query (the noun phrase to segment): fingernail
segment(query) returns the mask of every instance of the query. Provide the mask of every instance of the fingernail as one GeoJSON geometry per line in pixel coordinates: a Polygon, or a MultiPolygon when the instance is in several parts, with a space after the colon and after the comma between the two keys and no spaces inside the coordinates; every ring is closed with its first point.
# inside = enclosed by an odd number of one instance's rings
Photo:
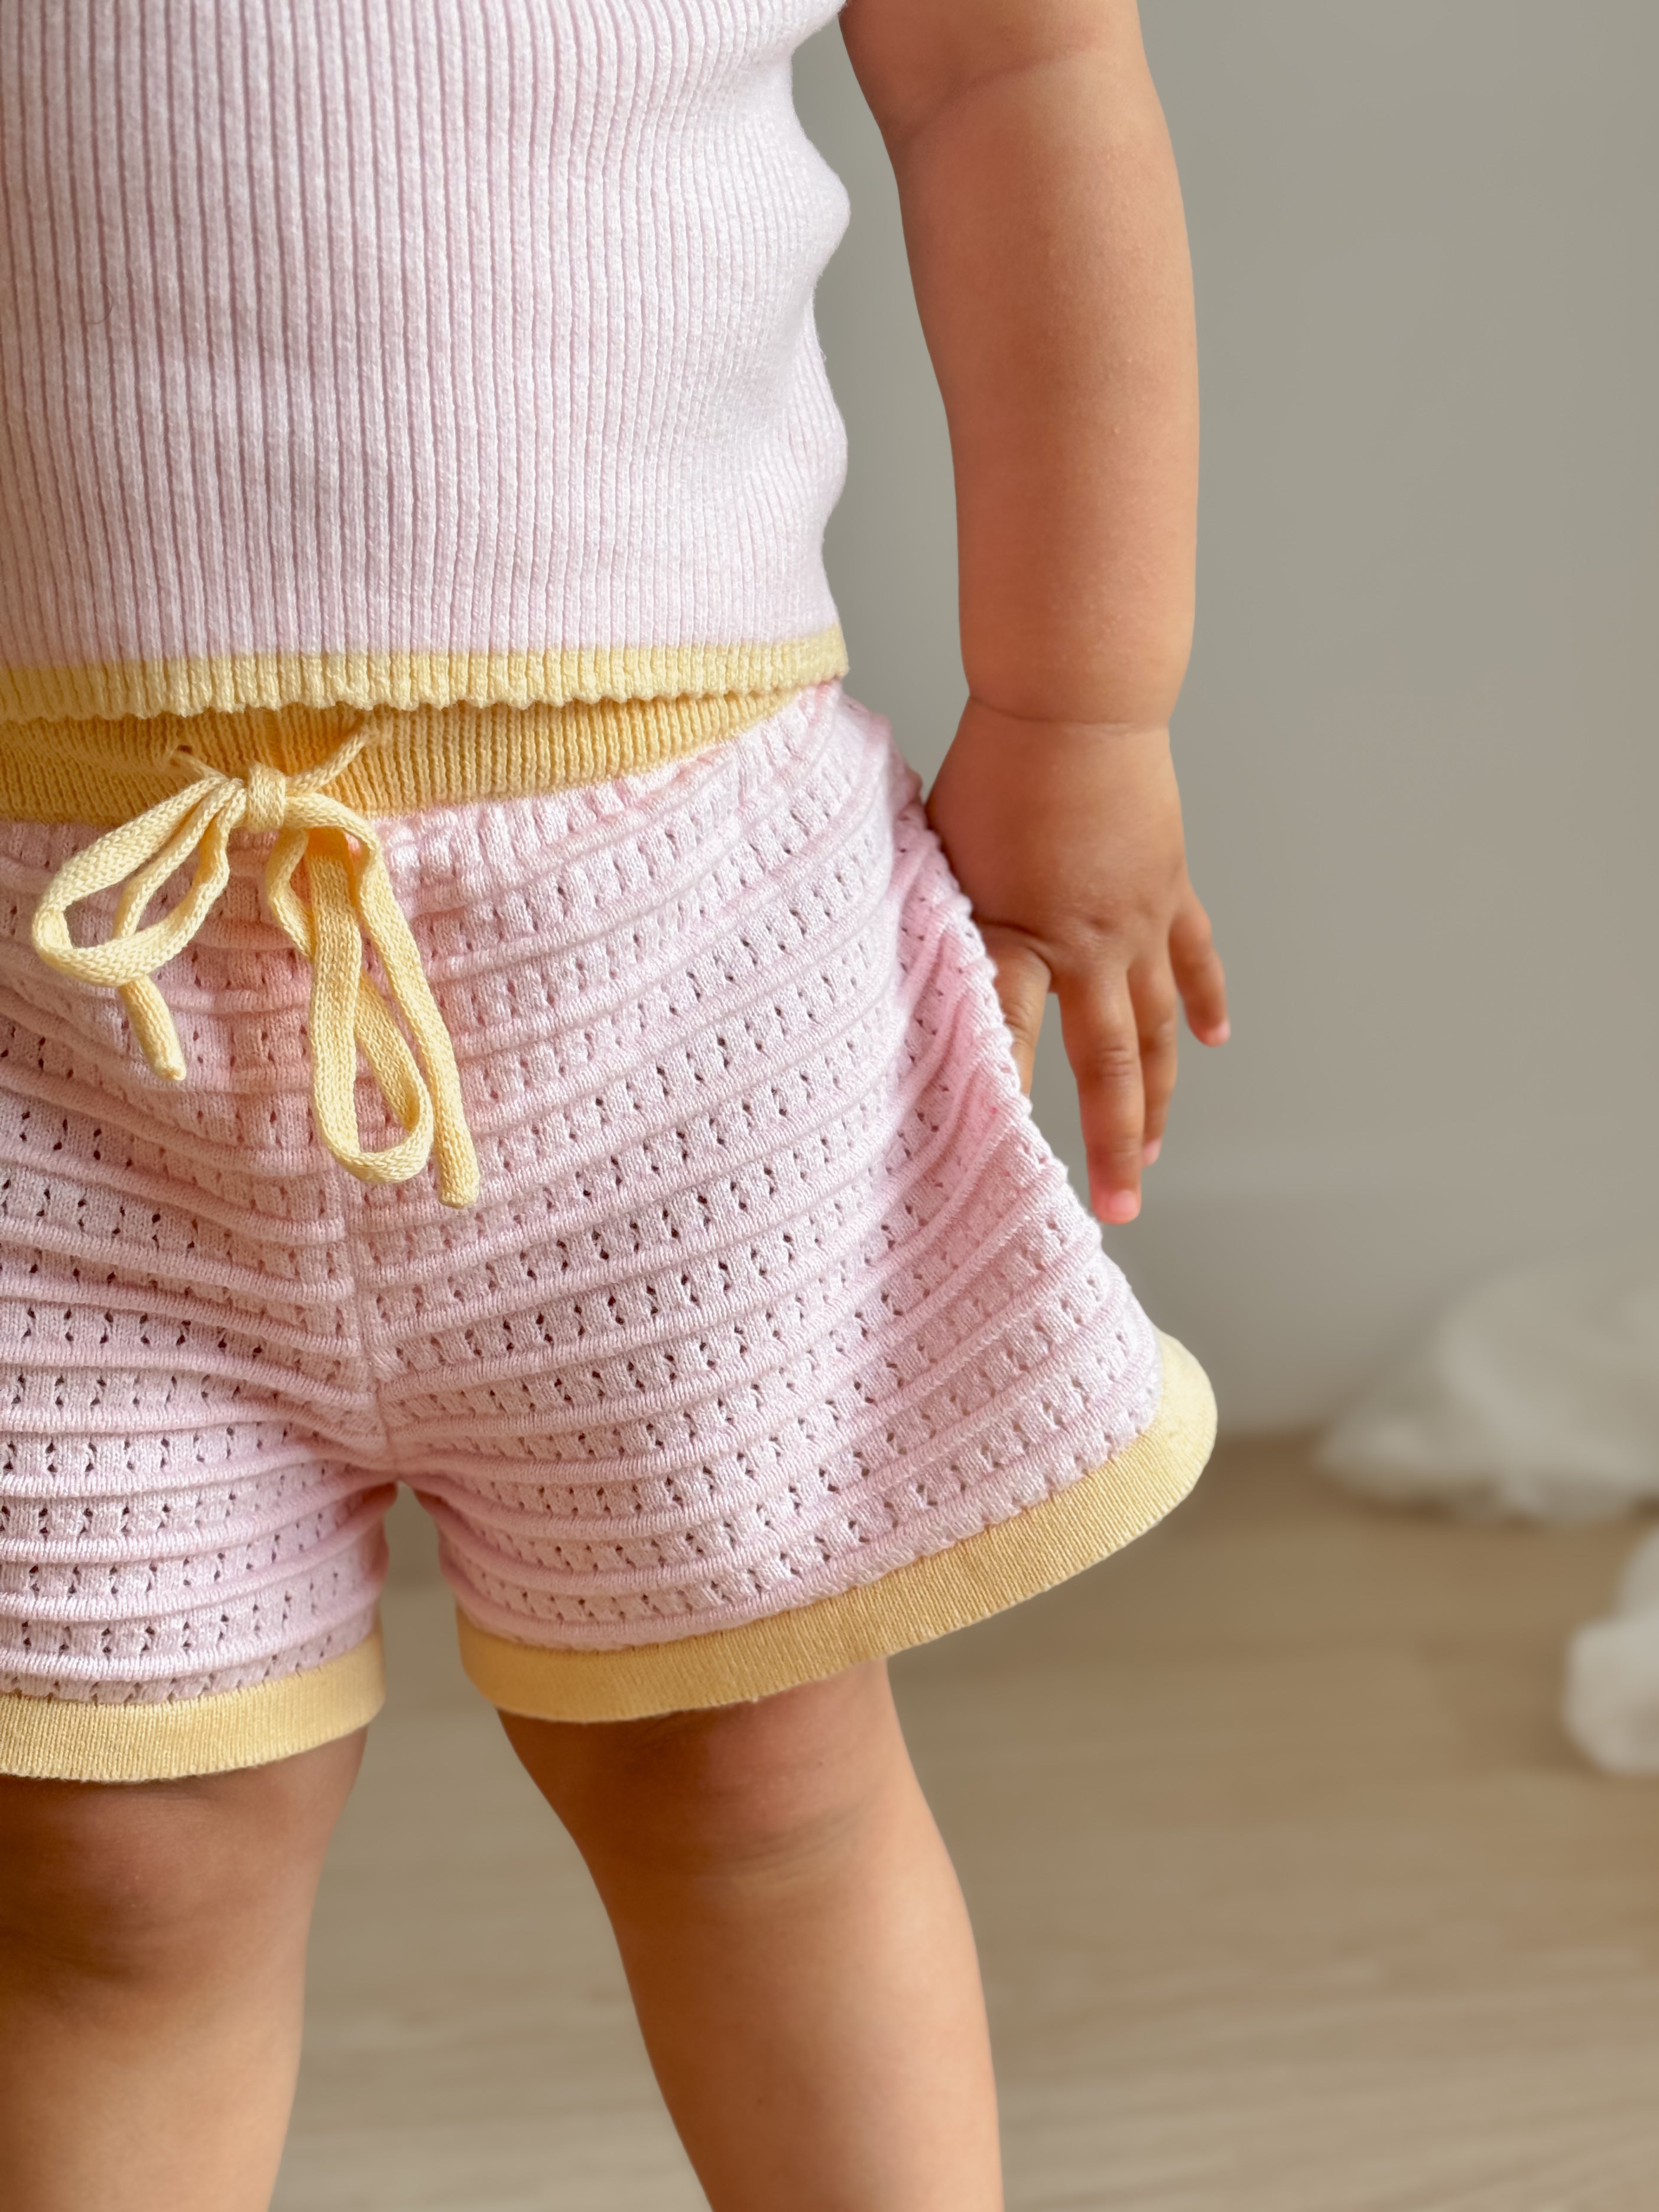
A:
{"type": "Polygon", "coordinates": [[[1207,1032],[1206,1042],[1216,1044],[1224,1043],[1231,1037],[1231,1022],[1224,1020],[1207,1032]]]}
{"type": "Polygon", "coordinates": [[[1161,1154],[1161,1139],[1154,1139],[1147,1142],[1143,1150],[1143,1164],[1148,1167],[1156,1163],[1161,1154]]]}
{"type": "Polygon", "coordinates": [[[1097,1203],[1096,1210],[1098,1217],[1106,1221],[1116,1224],[1126,1224],[1133,1220],[1140,1210],[1140,1199],[1136,1192],[1121,1190],[1109,1194],[1103,1205],[1097,1203]]]}

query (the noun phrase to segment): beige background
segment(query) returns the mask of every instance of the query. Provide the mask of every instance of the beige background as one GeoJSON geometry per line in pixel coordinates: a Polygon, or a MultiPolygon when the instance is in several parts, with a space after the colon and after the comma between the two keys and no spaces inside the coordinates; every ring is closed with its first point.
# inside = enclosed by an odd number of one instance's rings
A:
{"type": "MultiPolygon", "coordinates": [[[[1659,1231],[1654,702],[1659,169],[1659,12],[1643,0],[1145,0],[1146,39],[1183,171],[1199,287],[1206,416],[1199,647],[1176,729],[1198,880],[1215,914],[1236,988],[1236,1042],[1212,1059],[1189,1047],[1174,1135],[1142,1223],[1113,1241],[1158,1319],[1201,1352],[1235,1429],[1319,1419],[1449,1291],[1508,1258],[1607,1245],[1659,1231]]],[[[907,285],[890,177],[832,28],[801,56],[796,85],[803,120],[852,192],[853,227],[820,291],[820,325],[854,459],[830,547],[860,695],[890,714],[917,767],[932,772],[958,712],[948,452],[907,285]]],[[[1052,1024],[1037,1108],[1056,1145],[1075,1156],[1075,1116],[1052,1024]]]]}

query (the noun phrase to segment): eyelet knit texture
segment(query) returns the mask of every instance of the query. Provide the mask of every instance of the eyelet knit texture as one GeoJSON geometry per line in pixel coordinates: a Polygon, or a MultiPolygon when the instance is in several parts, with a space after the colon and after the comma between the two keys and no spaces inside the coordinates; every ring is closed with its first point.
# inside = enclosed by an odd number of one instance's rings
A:
{"type": "MultiPolygon", "coordinates": [[[[366,1186],[339,1171],[310,1126],[304,962],[259,908],[267,838],[239,837],[221,903],[161,980],[188,1049],[191,1081],[167,1085],[134,1054],[115,998],[64,981],[30,950],[32,906],[83,828],[0,823],[0,1692],[111,1704],[187,1698],[277,1680],[349,1652],[371,1632],[392,1483],[411,1484],[439,1520],[446,1571],[467,1617],[494,1636],[563,1650],[612,1651],[738,1626],[874,1580],[1052,1498],[1141,1436],[1160,1400],[1158,1343],[1020,1097],[982,945],[886,727],[825,685],[708,751],[630,778],[385,819],[385,860],[455,1048],[483,1183],[475,1208],[445,1208],[429,1182],[366,1186]]],[[[367,1142],[380,1141],[384,1110],[365,1070],[358,1091],[367,1142]]]]}

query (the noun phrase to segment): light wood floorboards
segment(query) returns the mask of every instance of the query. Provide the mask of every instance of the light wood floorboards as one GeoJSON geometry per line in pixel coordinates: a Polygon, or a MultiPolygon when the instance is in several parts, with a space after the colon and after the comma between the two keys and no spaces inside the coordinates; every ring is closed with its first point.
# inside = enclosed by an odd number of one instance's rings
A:
{"type": "MultiPolygon", "coordinates": [[[[1562,1638],[1603,1603],[1633,1527],[1565,1533],[1459,1526],[1367,1508],[1321,1484],[1289,1445],[1226,1449],[1188,1507],[1128,1553],[1050,1597],[901,1662],[896,1678],[917,1761],[958,1861],[980,1931],[1003,2081],[1012,2208],[1033,2212],[1652,2212],[1659,2194],[1659,1787],[1599,1778],[1576,1759],[1555,1720],[1562,1638]]],[[[396,1688],[331,1862],[316,1933],[308,2051],[278,2212],[691,2212],[702,2203],[657,2105],[605,1929],[579,1863],[454,1665],[448,1602],[409,1544],[386,1612],[396,1688]]]]}

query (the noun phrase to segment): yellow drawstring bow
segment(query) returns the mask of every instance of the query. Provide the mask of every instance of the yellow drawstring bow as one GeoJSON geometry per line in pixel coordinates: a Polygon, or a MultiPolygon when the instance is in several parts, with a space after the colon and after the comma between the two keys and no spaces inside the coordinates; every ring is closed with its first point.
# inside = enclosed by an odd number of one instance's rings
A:
{"type": "Polygon", "coordinates": [[[435,1152],[440,1197],[448,1206],[469,1206],[478,1195],[478,1166],[463,1109],[453,1047],[425,976],[411,932],[392,890],[380,842],[368,818],[319,787],[338,775],[368,739],[360,729],[322,763],[291,777],[258,761],[240,778],[182,755],[192,781],[70,858],[57,872],[37,908],[31,929],[34,949],[53,969],[77,981],[116,987],[148,1061],[161,1077],[182,1081],[186,1066],[172,1016],[151,977],[191,942],[229,878],[228,837],[236,828],[277,833],[264,878],[270,913],[313,968],[310,1014],[313,1116],[324,1140],[339,1164],[364,1182],[391,1183],[412,1179],[435,1152]],[[360,1044],[404,1138],[377,1152],[362,1148],[356,1111],[356,1047],[360,1044]],[[67,913],[79,901],[125,881],[111,938],[82,948],[71,941],[67,913]],[[198,858],[189,891],[160,921],[141,927],[143,913],[163,882],[195,852],[198,858]],[[393,1001],[404,1017],[425,1065],[426,1079],[362,963],[365,935],[379,954],[393,1001]],[[305,859],[311,908],[295,893],[292,877],[305,859]]]}

